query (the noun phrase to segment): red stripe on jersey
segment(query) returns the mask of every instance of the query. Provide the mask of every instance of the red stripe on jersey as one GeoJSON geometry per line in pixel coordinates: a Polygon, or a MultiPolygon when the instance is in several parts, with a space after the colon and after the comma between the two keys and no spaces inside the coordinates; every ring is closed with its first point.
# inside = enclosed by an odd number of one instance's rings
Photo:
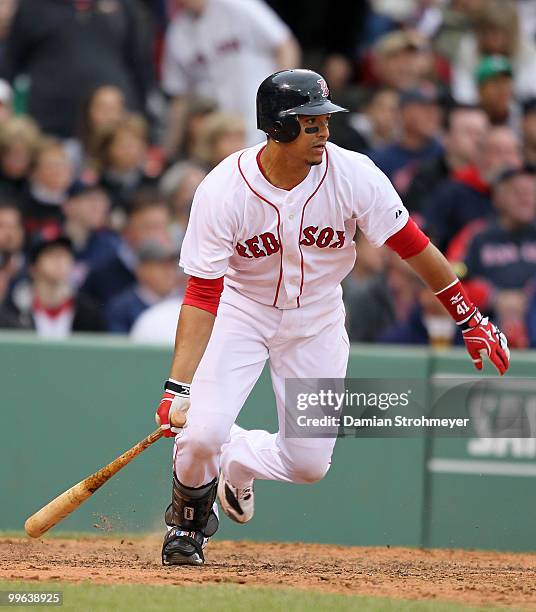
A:
{"type": "Polygon", "coordinates": [[[279,277],[276,290],[274,301],[272,305],[276,306],[277,301],[279,294],[280,287],[282,279],[283,267],[283,245],[281,240],[280,231],[280,214],[278,208],[272,203],[257,192],[253,188],[247,180],[241,168],[240,161],[244,152],[238,157],[238,167],[240,174],[248,187],[258,198],[266,203],[272,207],[276,212],[278,221],[277,226],[277,234],[280,247],[280,268],[279,277]]]}
{"type": "Polygon", "coordinates": [[[307,205],[314,196],[318,191],[323,183],[328,171],[329,163],[329,157],[327,149],[325,150],[326,160],[326,167],[323,175],[321,180],[318,185],[313,192],[309,197],[305,203],[302,209],[300,228],[298,239],[298,243],[301,259],[301,277],[300,292],[297,298],[297,307],[300,307],[300,298],[302,294],[304,282],[304,261],[302,249],[300,243],[303,229],[304,215],[305,209],[307,205]]]}

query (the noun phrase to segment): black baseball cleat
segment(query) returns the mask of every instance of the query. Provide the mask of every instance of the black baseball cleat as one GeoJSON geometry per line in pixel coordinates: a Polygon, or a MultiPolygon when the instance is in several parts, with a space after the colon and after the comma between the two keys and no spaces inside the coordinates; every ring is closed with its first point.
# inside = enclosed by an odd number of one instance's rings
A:
{"type": "Polygon", "coordinates": [[[201,531],[187,531],[183,530],[178,527],[172,527],[167,533],[164,539],[162,550],[162,563],[164,566],[181,565],[203,565],[205,561],[203,549],[208,540],[201,531]]]}

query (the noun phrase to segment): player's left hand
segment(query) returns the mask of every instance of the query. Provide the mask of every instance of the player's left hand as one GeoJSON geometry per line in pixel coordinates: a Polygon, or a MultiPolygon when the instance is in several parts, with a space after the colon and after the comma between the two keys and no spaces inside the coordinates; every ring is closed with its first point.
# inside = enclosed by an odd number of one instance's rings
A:
{"type": "Polygon", "coordinates": [[[509,367],[510,357],[510,353],[506,336],[492,323],[477,310],[473,316],[468,322],[466,328],[462,330],[464,341],[467,349],[477,370],[482,370],[483,365],[482,361],[482,357],[486,355],[502,376],[509,367]]]}
{"type": "Polygon", "coordinates": [[[190,384],[182,383],[169,378],[165,383],[163,395],[155,415],[156,423],[162,428],[165,437],[173,437],[180,432],[185,422],[185,414],[188,410],[190,405],[190,384]]]}

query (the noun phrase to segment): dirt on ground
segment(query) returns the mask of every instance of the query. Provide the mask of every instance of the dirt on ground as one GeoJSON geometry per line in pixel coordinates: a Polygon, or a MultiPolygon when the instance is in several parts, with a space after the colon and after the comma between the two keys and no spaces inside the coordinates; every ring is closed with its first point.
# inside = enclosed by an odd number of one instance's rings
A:
{"type": "Polygon", "coordinates": [[[291,587],[326,592],[417,600],[442,600],[482,606],[494,605],[536,610],[536,554],[481,552],[454,550],[427,550],[400,548],[372,548],[309,544],[263,543],[218,541],[210,543],[206,551],[207,563],[202,567],[162,567],[160,557],[161,537],[153,536],[141,539],[96,538],[78,539],[42,539],[0,538],[0,580],[93,582],[107,584],[157,584],[178,585],[228,583],[268,587],[291,587]]]}

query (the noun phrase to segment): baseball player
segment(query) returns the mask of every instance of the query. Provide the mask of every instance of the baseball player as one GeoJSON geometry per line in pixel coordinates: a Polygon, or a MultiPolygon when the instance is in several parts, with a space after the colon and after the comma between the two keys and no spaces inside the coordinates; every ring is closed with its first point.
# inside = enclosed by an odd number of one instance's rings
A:
{"type": "Polygon", "coordinates": [[[172,501],[164,514],[168,529],[161,554],[164,565],[204,564],[203,546],[218,528],[216,496],[225,515],[241,524],[254,516],[254,480],[263,479],[309,484],[320,480],[329,468],[335,438],[295,439],[284,436],[284,383],[286,378],[345,378],[349,349],[340,283],[355,265],[354,237],[358,227],[374,246],[386,244],[404,258],[430,287],[462,329],[468,352],[479,371],[485,354],[503,375],[510,363],[506,338],[472,303],[444,257],[414,223],[388,179],[367,157],[328,143],[330,115],[347,110],[332,103],[325,79],[309,70],[288,70],[275,73],[260,85],[257,95],[257,126],[267,134],[267,141],[229,156],[205,177],[197,189],[179,261],[189,278],[177,329],[174,358],[156,418],[169,436],[175,436],[172,501]],[[278,412],[279,432],[245,431],[234,422],[268,359],[278,412]],[[181,430],[170,426],[170,414],[188,410],[187,425],[181,430]]]}

